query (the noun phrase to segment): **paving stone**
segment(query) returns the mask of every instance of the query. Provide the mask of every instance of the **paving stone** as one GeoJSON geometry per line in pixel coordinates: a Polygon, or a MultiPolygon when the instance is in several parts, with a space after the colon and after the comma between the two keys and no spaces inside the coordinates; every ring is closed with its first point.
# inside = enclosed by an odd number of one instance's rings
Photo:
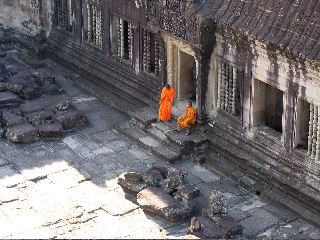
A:
{"type": "Polygon", "coordinates": [[[265,231],[273,226],[278,222],[279,222],[279,219],[265,210],[261,208],[256,208],[249,211],[249,212],[251,216],[240,221],[240,223],[243,227],[243,235],[246,236],[250,237],[251,236],[255,236],[265,231]]]}
{"type": "Polygon", "coordinates": [[[0,202],[5,203],[15,201],[19,199],[19,194],[16,189],[3,187],[0,186],[0,202]]]}
{"type": "Polygon", "coordinates": [[[9,163],[7,159],[4,157],[0,156],[0,167],[1,167],[8,164],[9,163]]]}
{"type": "Polygon", "coordinates": [[[38,126],[37,127],[39,134],[40,138],[46,138],[44,139],[51,138],[62,138],[64,134],[63,132],[63,128],[61,124],[57,123],[48,123],[46,124],[41,124],[38,126]]]}
{"type": "Polygon", "coordinates": [[[153,213],[157,215],[161,216],[170,221],[180,221],[188,218],[191,214],[192,209],[191,208],[175,199],[165,191],[161,189],[152,187],[148,187],[137,194],[137,200],[140,206],[145,210],[153,213]]]}
{"type": "Polygon", "coordinates": [[[219,180],[220,178],[220,176],[217,176],[213,173],[212,173],[208,170],[203,167],[196,165],[197,166],[193,166],[192,173],[192,174],[197,176],[203,180],[205,182],[214,182],[219,180]]]}
{"type": "Polygon", "coordinates": [[[160,142],[153,138],[149,136],[144,137],[140,138],[139,137],[139,141],[140,141],[144,144],[150,147],[154,147],[155,148],[161,146],[160,142]]]}
{"type": "Polygon", "coordinates": [[[4,186],[5,187],[12,187],[18,185],[16,184],[22,183],[27,180],[19,173],[10,166],[2,166],[4,167],[0,167],[0,185],[4,186]]]}
{"type": "Polygon", "coordinates": [[[120,194],[119,192],[114,191],[106,193],[107,200],[108,202],[101,208],[103,209],[111,215],[114,216],[121,216],[138,208],[139,208],[139,206],[131,201],[126,199],[124,195],[125,194],[120,194]]]}
{"type": "Polygon", "coordinates": [[[21,124],[23,125],[14,126],[7,129],[6,136],[9,141],[15,143],[30,143],[38,139],[38,132],[36,128],[30,124],[21,124]]]}
{"type": "Polygon", "coordinates": [[[79,112],[74,110],[69,110],[71,111],[64,111],[58,112],[56,116],[54,116],[54,120],[55,120],[62,124],[63,128],[66,130],[70,130],[76,128],[82,127],[86,125],[88,121],[86,117],[87,116],[85,116],[79,112]]]}
{"type": "Polygon", "coordinates": [[[11,92],[7,91],[3,92],[0,92],[0,108],[11,107],[15,107],[19,105],[22,101],[17,95],[11,92]]]}
{"type": "Polygon", "coordinates": [[[10,236],[13,239],[52,239],[56,238],[56,235],[53,230],[48,227],[42,227],[34,229],[33,230],[21,233],[17,233],[10,236]]]}
{"type": "Polygon", "coordinates": [[[243,211],[237,208],[235,208],[233,209],[228,211],[227,213],[237,221],[240,221],[250,216],[250,213],[247,211],[243,211]]]}
{"type": "Polygon", "coordinates": [[[229,215],[221,215],[213,218],[213,222],[214,222],[218,225],[224,229],[225,229],[228,234],[228,236],[232,236],[241,235],[243,230],[241,225],[240,225],[238,221],[237,221],[229,215]]]}

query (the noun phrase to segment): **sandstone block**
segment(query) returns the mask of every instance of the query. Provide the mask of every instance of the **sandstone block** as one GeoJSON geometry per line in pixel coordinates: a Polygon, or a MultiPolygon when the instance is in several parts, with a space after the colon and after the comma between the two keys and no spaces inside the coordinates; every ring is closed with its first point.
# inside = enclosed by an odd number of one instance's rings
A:
{"type": "Polygon", "coordinates": [[[152,187],[148,187],[138,193],[137,198],[138,203],[144,210],[148,211],[165,218],[166,219],[173,222],[178,221],[184,220],[190,217],[192,209],[185,204],[175,199],[169,194],[163,190],[159,188],[152,187]]]}
{"type": "Polygon", "coordinates": [[[21,124],[23,125],[14,126],[7,129],[6,136],[8,140],[14,143],[29,143],[34,141],[37,140],[38,136],[38,132],[36,128],[30,124],[21,124]]]}
{"type": "Polygon", "coordinates": [[[66,130],[70,130],[79,127],[81,127],[87,124],[87,118],[83,114],[78,111],[74,110],[67,110],[69,111],[65,111],[57,112],[53,119],[58,122],[61,123],[65,131],[66,130]]]}
{"type": "Polygon", "coordinates": [[[52,95],[56,95],[60,93],[60,90],[56,84],[48,82],[45,82],[40,88],[40,89],[43,94],[52,95]]]}
{"type": "Polygon", "coordinates": [[[207,239],[226,239],[228,236],[226,230],[216,224],[208,219],[208,218],[204,216],[201,216],[196,218],[192,218],[191,223],[191,225],[188,230],[188,234],[192,234],[200,238],[207,239]]]}
{"type": "Polygon", "coordinates": [[[38,128],[39,136],[42,138],[62,138],[64,134],[63,132],[63,128],[61,124],[57,123],[49,123],[45,124],[41,124],[36,128],[38,128]]]}
{"type": "Polygon", "coordinates": [[[26,121],[22,116],[15,113],[9,110],[6,110],[2,111],[2,116],[1,114],[2,120],[1,118],[3,126],[7,127],[11,127],[17,125],[19,125],[26,122],[26,121]]]}
{"type": "Polygon", "coordinates": [[[132,181],[128,180],[125,178],[125,174],[121,174],[123,175],[120,175],[117,182],[118,182],[118,186],[119,184],[123,189],[126,192],[130,194],[135,196],[141,191],[148,186],[142,181],[132,181]]]}
{"type": "Polygon", "coordinates": [[[157,187],[160,185],[160,181],[163,180],[164,177],[158,169],[152,168],[148,170],[143,174],[143,180],[146,184],[150,186],[157,187]]]}
{"type": "Polygon", "coordinates": [[[195,198],[199,196],[200,192],[200,190],[194,185],[184,185],[179,188],[177,192],[177,195],[189,201],[194,199],[195,198]]]}
{"type": "Polygon", "coordinates": [[[39,100],[36,100],[31,102],[27,102],[25,103],[20,105],[20,107],[19,107],[22,113],[26,114],[34,112],[38,112],[44,109],[45,107],[43,103],[39,100]]]}
{"type": "Polygon", "coordinates": [[[242,234],[242,231],[243,229],[241,225],[235,219],[228,215],[220,215],[222,216],[217,216],[213,218],[213,222],[214,222],[221,227],[225,229],[229,237],[232,236],[242,234]]]}
{"type": "Polygon", "coordinates": [[[7,91],[3,92],[0,92],[0,108],[13,107],[18,106],[22,101],[17,95],[11,92],[7,91]]]}
{"type": "Polygon", "coordinates": [[[124,173],[125,180],[129,181],[136,182],[142,181],[142,177],[141,174],[134,172],[127,172],[129,173],[124,173]]]}

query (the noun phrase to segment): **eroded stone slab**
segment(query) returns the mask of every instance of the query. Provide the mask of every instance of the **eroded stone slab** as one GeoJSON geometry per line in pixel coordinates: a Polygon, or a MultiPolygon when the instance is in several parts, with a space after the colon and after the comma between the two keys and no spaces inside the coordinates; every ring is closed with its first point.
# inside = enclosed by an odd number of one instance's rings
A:
{"type": "Polygon", "coordinates": [[[22,101],[17,95],[11,92],[7,91],[3,92],[0,92],[0,108],[9,107],[14,107],[19,105],[22,101]]]}
{"type": "Polygon", "coordinates": [[[208,219],[208,218],[204,216],[199,216],[201,217],[193,218],[191,221],[191,225],[188,230],[188,234],[192,234],[198,237],[205,239],[226,239],[228,236],[226,230],[216,224],[208,219]]]}
{"type": "Polygon", "coordinates": [[[22,116],[17,114],[13,112],[8,110],[4,110],[2,113],[2,122],[3,126],[7,127],[11,127],[13,126],[22,124],[26,122],[26,121],[22,116]]]}
{"type": "Polygon", "coordinates": [[[135,196],[141,191],[148,186],[142,181],[131,181],[126,179],[125,174],[123,174],[119,176],[117,183],[121,186],[124,191],[130,194],[135,196]]]}
{"type": "Polygon", "coordinates": [[[55,117],[54,115],[54,120],[55,120],[63,125],[64,130],[70,130],[76,128],[81,127],[87,124],[88,121],[85,115],[84,115],[78,111],[74,110],[69,110],[67,111],[59,111],[55,117]]]}
{"type": "Polygon", "coordinates": [[[45,139],[52,138],[62,138],[64,134],[63,132],[63,128],[61,124],[59,123],[48,123],[46,124],[42,124],[37,127],[39,133],[39,137],[42,138],[47,138],[45,139]]]}
{"type": "Polygon", "coordinates": [[[158,188],[152,187],[148,187],[138,193],[137,198],[138,203],[144,210],[148,211],[165,218],[166,219],[173,222],[178,221],[184,220],[190,217],[192,209],[188,206],[181,202],[175,199],[169,194],[163,190],[158,188]]]}
{"type": "Polygon", "coordinates": [[[36,128],[30,124],[26,123],[28,124],[24,124],[16,126],[11,127],[7,129],[6,136],[9,141],[15,143],[30,143],[38,139],[38,132],[36,128]]]}

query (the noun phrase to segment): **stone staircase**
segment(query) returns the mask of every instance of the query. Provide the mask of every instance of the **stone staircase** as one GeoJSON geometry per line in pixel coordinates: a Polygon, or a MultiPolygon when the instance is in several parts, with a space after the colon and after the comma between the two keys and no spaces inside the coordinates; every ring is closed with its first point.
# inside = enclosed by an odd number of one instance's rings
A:
{"type": "Polygon", "coordinates": [[[200,126],[196,126],[196,127],[190,136],[186,136],[184,131],[180,132],[176,132],[176,121],[168,122],[157,122],[157,114],[154,109],[146,107],[131,113],[132,119],[130,124],[125,124],[118,127],[119,132],[131,140],[135,141],[139,145],[150,152],[157,157],[167,162],[172,163],[180,159],[189,159],[199,163],[204,163],[206,158],[206,151],[209,145],[208,139],[202,131],[200,126]]]}

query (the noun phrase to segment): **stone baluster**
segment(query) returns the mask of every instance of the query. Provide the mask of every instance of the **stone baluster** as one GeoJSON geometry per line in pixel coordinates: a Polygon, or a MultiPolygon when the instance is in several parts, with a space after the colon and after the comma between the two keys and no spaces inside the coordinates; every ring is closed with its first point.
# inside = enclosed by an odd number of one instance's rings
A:
{"type": "Polygon", "coordinates": [[[217,109],[220,109],[221,105],[221,75],[222,77],[221,72],[222,72],[220,60],[217,65],[218,65],[217,72],[218,70],[217,83],[217,109]]]}
{"type": "Polygon", "coordinates": [[[233,90],[233,67],[229,66],[228,68],[229,72],[228,81],[228,103],[227,112],[230,114],[232,114],[232,106],[233,90]]]}
{"type": "Polygon", "coordinates": [[[124,41],[123,36],[123,19],[119,18],[119,30],[118,45],[118,55],[121,59],[123,56],[124,51],[124,47],[123,43],[124,45],[123,39],[124,41]]]}
{"type": "Polygon", "coordinates": [[[147,61],[148,57],[147,56],[147,47],[148,49],[147,44],[148,46],[147,41],[147,31],[145,30],[143,30],[143,68],[146,73],[148,69],[148,65],[147,61]]]}
{"type": "Polygon", "coordinates": [[[229,66],[227,64],[223,64],[225,65],[225,70],[224,81],[225,85],[224,86],[225,90],[225,94],[224,109],[226,111],[228,111],[228,107],[229,91],[229,75],[230,71],[229,70],[229,66]]]}
{"type": "Polygon", "coordinates": [[[312,148],[311,157],[314,158],[315,158],[316,152],[317,139],[318,121],[318,108],[315,104],[314,107],[314,117],[313,126],[312,143],[312,148]]]}
{"type": "Polygon", "coordinates": [[[313,129],[314,113],[314,107],[312,103],[310,105],[310,116],[309,125],[308,142],[308,156],[311,157],[312,150],[313,134],[313,129]]]}
{"type": "Polygon", "coordinates": [[[318,163],[320,160],[320,112],[318,107],[318,118],[317,129],[316,144],[316,152],[315,159],[318,163]]]}
{"type": "Polygon", "coordinates": [[[160,45],[158,41],[159,40],[155,40],[155,75],[158,76],[159,76],[160,68],[160,45]]]}
{"type": "Polygon", "coordinates": [[[132,23],[128,23],[128,35],[129,51],[129,60],[132,65],[133,62],[133,27],[132,23]]]}
{"type": "Polygon", "coordinates": [[[237,69],[233,67],[232,69],[233,73],[233,78],[232,83],[233,81],[232,96],[232,115],[236,115],[236,104],[237,98],[236,100],[237,88],[237,76],[238,78],[237,73],[237,69]]]}
{"type": "Polygon", "coordinates": [[[225,67],[223,63],[220,63],[221,73],[220,90],[221,96],[220,109],[223,110],[224,110],[224,108],[225,102],[224,104],[225,98],[225,76],[226,72],[225,71],[225,67]]]}
{"type": "Polygon", "coordinates": [[[87,31],[87,40],[90,41],[92,33],[92,29],[91,18],[92,18],[91,13],[91,8],[89,4],[87,4],[87,28],[88,28],[87,31]]]}

